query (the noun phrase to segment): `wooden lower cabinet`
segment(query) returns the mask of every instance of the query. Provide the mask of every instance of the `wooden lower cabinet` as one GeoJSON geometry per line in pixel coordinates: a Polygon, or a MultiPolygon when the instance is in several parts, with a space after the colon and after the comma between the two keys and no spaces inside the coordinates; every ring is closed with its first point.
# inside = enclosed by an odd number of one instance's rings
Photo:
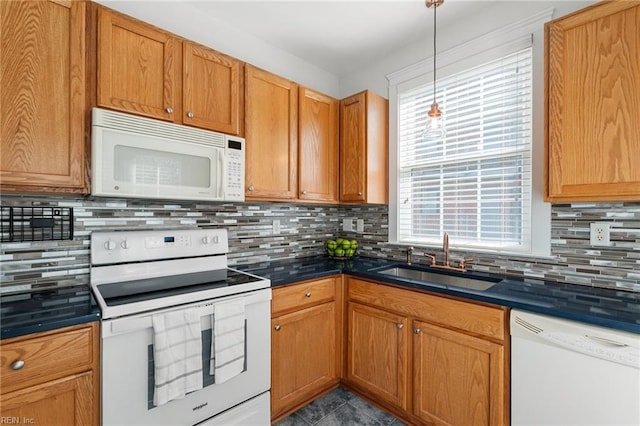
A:
{"type": "Polygon", "coordinates": [[[441,425],[509,425],[509,390],[507,308],[485,305],[391,286],[349,277],[346,281],[348,310],[345,384],[412,424],[441,425]]]}
{"type": "Polygon", "coordinates": [[[502,345],[442,327],[414,320],[413,333],[413,413],[427,423],[435,425],[495,425],[504,424],[504,381],[502,372],[504,371],[504,349],[502,345]]]}
{"type": "Polygon", "coordinates": [[[276,421],[339,383],[342,347],[341,342],[341,295],[342,281],[341,277],[330,277],[274,289],[272,307],[272,358],[271,413],[272,421],[276,421]]]}
{"type": "Polygon", "coordinates": [[[0,372],[2,379],[2,387],[0,397],[0,418],[5,419],[0,423],[8,423],[15,419],[18,424],[53,425],[96,425],[100,423],[100,405],[99,322],[68,327],[57,330],[1,340],[0,345],[0,372]]]}
{"type": "Polygon", "coordinates": [[[403,316],[355,303],[349,302],[348,307],[348,337],[347,380],[359,386],[371,394],[405,410],[407,406],[408,348],[408,319],[403,316]]]}
{"type": "Polygon", "coordinates": [[[17,418],[20,424],[69,425],[88,425],[95,424],[95,406],[94,401],[97,397],[93,387],[93,373],[89,372],[70,376],[10,393],[2,396],[2,418],[17,418]]]}

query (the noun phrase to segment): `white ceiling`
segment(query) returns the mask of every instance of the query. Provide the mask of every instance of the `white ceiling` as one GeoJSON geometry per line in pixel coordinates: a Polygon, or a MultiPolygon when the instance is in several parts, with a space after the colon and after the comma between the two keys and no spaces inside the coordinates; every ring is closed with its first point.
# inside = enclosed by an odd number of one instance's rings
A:
{"type": "MultiPolygon", "coordinates": [[[[367,65],[377,59],[418,40],[425,39],[425,51],[431,52],[430,42],[433,31],[433,9],[427,9],[423,0],[345,0],[249,1],[241,0],[231,1],[209,0],[205,1],[189,1],[190,5],[215,20],[222,21],[338,76],[367,65]]],[[[449,25],[461,16],[475,13],[487,3],[481,1],[457,0],[446,0],[442,7],[438,8],[438,28],[449,25]]]]}
{"type": "MultiPolygon", "coordinates": [[[[169,27],[179,28],[190,24],[179,18],[187,12],[196,13],[198,25],[202,24],[230,28],[262,40],[266,43],[301,59],[338,77],[365,66],[407,45],[421,40],[425,40],[425,57],[432,52],[433,9],[427,9],[423,0],[202,0],[175,0],[161,1],[139,0],[96,0],[101,3],[144,20],[158,18],[159,23],[171,16],[178,17],[169,27]]],[[[437,11],[438,30],[453,24],[459,19],[474,14],[495,0],[447,0],[437,11]]]]}

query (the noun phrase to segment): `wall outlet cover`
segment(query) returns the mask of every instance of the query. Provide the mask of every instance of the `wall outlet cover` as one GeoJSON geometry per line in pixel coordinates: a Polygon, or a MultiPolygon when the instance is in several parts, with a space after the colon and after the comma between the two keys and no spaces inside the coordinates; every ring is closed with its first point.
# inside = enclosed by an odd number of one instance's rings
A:
{"type": "Polygon", "coordinates": [[[345,232],[350,232],[354,231],[353,220],[354,219],[350,219],[344,218],[342,224],[342,230],[345,232]]]}
{"type": "Polygon", "coordinates": [[[602,222],[595,222],[590,224],[590,244],[594,246],[610,246],[610,223],[602,222]]]}

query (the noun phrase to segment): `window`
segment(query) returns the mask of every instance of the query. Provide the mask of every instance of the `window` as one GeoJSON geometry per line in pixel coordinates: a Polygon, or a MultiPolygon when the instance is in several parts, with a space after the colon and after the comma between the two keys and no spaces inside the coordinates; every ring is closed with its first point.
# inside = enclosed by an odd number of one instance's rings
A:
{"type": "Polygon", "coordinates": [[[532,146],[532,47],[528,47],[488,63],[447,77],[437,82],[437,99],[445,115],[446,136],[442,140],[426,141],[422,136],[426,121],[426,113],[433,100],[433,87],[432,83],[397,92],[398,124],[397,241],[423,245],[439,244],[445,231],[457,245],[472,248],[519,252],[531,252],[532,146]]]}

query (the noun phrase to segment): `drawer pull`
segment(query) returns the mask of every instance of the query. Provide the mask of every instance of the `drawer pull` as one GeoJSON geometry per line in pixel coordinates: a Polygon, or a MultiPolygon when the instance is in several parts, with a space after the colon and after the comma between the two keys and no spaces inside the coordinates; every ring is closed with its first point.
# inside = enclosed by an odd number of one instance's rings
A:
{"type": "Polygon", "coordinates": [[[275,331],[280,331],[281,327],[280,325],[277,325],[274,327],[275,331]]]}
{"type": "Polygon", "coordinates": [[[402,329],[404,326],[404,324],[402,323],[398,323],[396,324],[398,329],[402,329]]]}
{"type": "Polygon", "coordinates": [[[11,364],[11,369],[16,371],[21,369],[24,367],[25,363],[23,360],[18,360],[11,364]]]}
{"type": "Polygon", "coordinates": [[[311,298],[311,292],[307,292],[305,295],[305,297],[309,298],[310,296],[311,298]]]}

